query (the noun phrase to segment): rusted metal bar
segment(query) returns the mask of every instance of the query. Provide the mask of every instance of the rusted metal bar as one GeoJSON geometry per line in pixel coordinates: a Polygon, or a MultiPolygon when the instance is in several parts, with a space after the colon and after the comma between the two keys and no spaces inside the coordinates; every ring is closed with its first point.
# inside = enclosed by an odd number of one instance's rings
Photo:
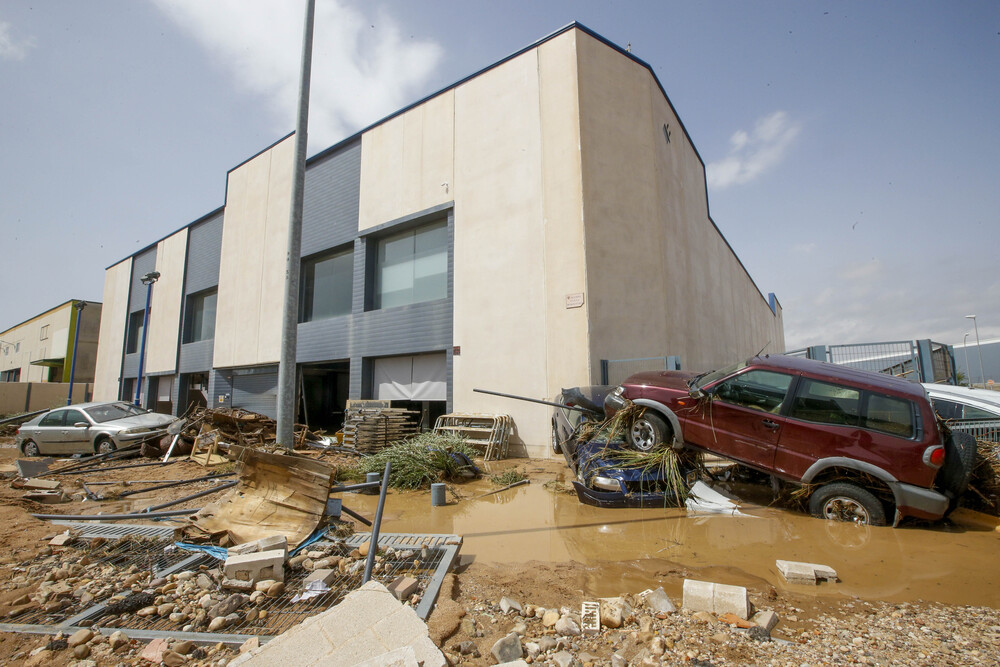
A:
{"type": "Polygon", "coordinates": [[[102,521],[112,521],[136,519],[162,518],[195,514],[203,508],[193,508],[195,509],[174,510],[158,512],[152,512],[121,514],[79,515],[47,514],[32,514],[33,517],[42,520],[52,520],[85,521],[93,520],[102,521]]]}
{"type": "Polygon", "coordinates": [[[117,498],[125,497],[141,493],[168,488],[185,485],[198,482],[230,477],[237,473],[223,473],[194,478],[189,480],[173,481],[146,488],[138,489],[117,494],[117,498]]]}
{"type": "Polygon", "coordinates": [[[74,463],[51,471],[46,474],[56,474],[89,467],[99,462],[110,459],[122,457],[126,454],[131,454],[141,446],[140,444],[133,444],[110,452],[83,457],[74,463]]]}
{"type": "Polygon", "coordinates": [[[474,388],[473,391],[475,392],[498,396],[512,399],[535,403],[587,413],[588,414],[594,414],[594,410],[589,410],[581,407],[568,405],[561,403],[526,397],[509,394],[482,389],[474,388]]]}
{"type": "Polygon", "coordinates": [[[222,485],[193,494],[168,502],[146,508],[143,513],[150,513],[155,512],[164,508],[172,506],[224,490],[237,485],[239,481],[233,481],[222,485]]]}
{"type": "Polygon", "coordinates": [[[106,468],[98,468],[78,471],[74,470],[70,471],[62,471],[54,473],[47,473],[51,475],[58,475],[70,473],[77,474],[91,474],[97,472],[106,472],[116,470],[153,466],[163,466],[172,464],[177,462],[177,459],[165,463],[158,461],[146,463],[125,465],[126,466],[117,466],[106,468]]]}

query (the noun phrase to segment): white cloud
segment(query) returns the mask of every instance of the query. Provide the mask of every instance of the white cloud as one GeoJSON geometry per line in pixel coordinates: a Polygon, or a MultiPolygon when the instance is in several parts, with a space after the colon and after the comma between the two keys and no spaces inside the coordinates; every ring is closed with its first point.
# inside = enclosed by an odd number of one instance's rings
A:
{"type": "Polygon", "coordinates": [[[17,41],[12,33],[12,27],[10,23],[0,21],[0,60],[23,60],[26,56],[29,49],[35,46],[35,42],[34,38],[30,37],[17,41]]]}
{"type": "MultiPolygon", "coordinates": [[[[310,145],[315,148],[331,144],[413,100],[442,58],[443,49],[433,41],[405,39],[393,18],[382,11],[369,16],[339,0],[318,0],[315,14],[309,124],[310,145]]],[[[285,0],[153,0],[157,7],[194,38],[231,74],[239,87],[264,99],[274,117],[277,131],[294,129],[297,104],[305,3],[290,3],[285,0]]]]}
{"type": "Polygon", "coordinates": [[[730,139],[731,148],[728,155],[720,160],[708,164],[706,168],[707,179],[710,187],[718,189],[726,188],[732,185],[748,183],[782,161],[801,129],[800,125],[791,121],[785,111],[777,111],[758,120],[752,132],[741,130],[734,133],[730,139]]]}

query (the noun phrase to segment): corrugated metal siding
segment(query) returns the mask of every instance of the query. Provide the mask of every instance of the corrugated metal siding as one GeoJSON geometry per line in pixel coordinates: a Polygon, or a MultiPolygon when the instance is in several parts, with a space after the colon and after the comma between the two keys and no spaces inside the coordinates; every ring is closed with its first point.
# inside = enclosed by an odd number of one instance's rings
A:
{"type": "Polygon", "coordinates": [[[219,270],[221,251],[223,216],[221,211],[214,216],[191,227],[189,231],[185,286],[184,294],[192,294],[218,285],[219,270]]]}
{"type": "Polygon", "coordinates": [[[277,388],[278,380],[277,367],[268,367],[254,368],[250,374],[239,373],[232,376],[232,407],[241,408],[263,414],[273,418],[277,418],[277,388]]]}
{"type": "Polygon", "coordinates": [[[156,265],[156,247],[155,245],[146,251],[135,256],[133,263],[130,289],[129,308],[130,313],[145,309],[145,305],[147,289],[141,282],[141,277],[150,272],[155,271],[156,265]]]}
{"type": "Polygon", "coordinates": [[[229,407],[231,403],[232,386],[231,379],[231,371],[226,370],[214,371],[210,374],[208,395],[209,407],[229,407]],[[230,394],[230,400],[219,403],[219,396],[230,394]]]}
{"type": "Polygon", "coordinates": [[[358,231],[361,167],[361,144],[360,139],[318,162],[310,164],[306,173],[304,195],[302,237],[302,256],[306,256],[353,241],[358,231]]]}
{"type": "Polygon", "coordinates": [[[205,372],[209,371],[212,367],[214,344],[214,339],[210,339],[181,345],[179,364],[178,368],[180,373],[186,373],[205,372]]]}

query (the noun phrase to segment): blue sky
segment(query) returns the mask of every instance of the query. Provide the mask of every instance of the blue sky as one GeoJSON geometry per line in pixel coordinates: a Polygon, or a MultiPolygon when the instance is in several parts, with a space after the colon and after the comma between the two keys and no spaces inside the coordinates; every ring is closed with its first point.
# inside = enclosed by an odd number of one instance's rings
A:
{"type": "MultiPolygon", "coordinates": [[[[577,19],[652,65],[708,167],[711,215],[764,293],[775,291],[784,309],[787,346],[928,338],[959,344],[975,312],[983,339],[1000,336],[1000,121],[1000,2],[531,2],[318,0],[310,139],[311,153],[577,19]]],[[[3,236],[1,331],[70,298],[102,299],[104,268],[223,204],[226,171],[293,129],[303,9],[290,0],[129,0],[76,2],[0,2],[0,230],[3,236]]]]}

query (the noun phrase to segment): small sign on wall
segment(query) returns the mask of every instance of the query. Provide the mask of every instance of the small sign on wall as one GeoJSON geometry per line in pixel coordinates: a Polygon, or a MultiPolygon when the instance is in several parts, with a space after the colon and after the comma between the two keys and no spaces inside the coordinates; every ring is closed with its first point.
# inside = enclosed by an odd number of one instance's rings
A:
{"type": "Polygon", "coordinates": [[[574,293],[572,294],[567,294],[565,298],[565,308],[569,309],[582,307],[584,303],[584,293],[574,293]]]}

